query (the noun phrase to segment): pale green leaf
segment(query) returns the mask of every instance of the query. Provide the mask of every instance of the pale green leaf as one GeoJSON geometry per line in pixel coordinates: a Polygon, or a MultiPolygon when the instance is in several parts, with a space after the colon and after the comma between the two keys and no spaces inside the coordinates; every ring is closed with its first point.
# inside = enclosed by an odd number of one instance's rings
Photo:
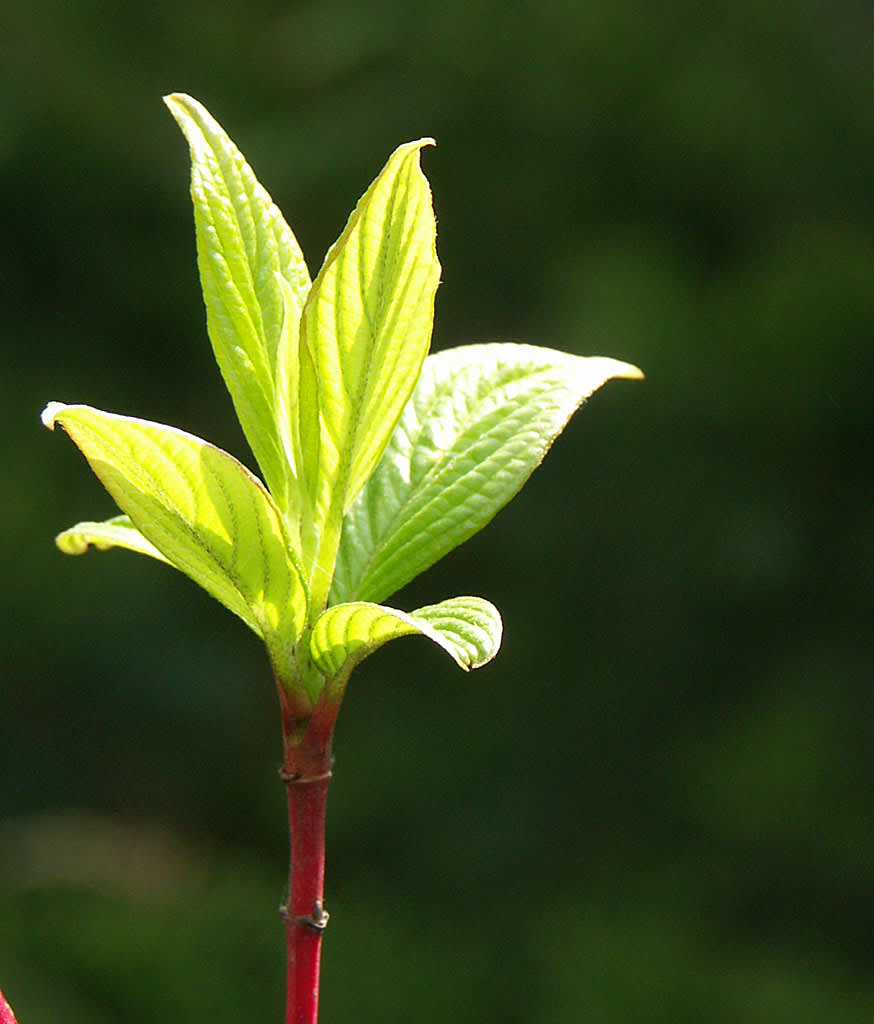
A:
{"type": "Polygon", "coordinates": [[[164,99],[187,139],[191,153],[191,193],[194,206],[199,268],[205,303],[210,340],[242,426],[269,488],[285,511],[296,499],[283,433],[288,427],[277,417],[277,396],[286,416],[297,398],[286,393],[289,384],[277,359],[283,323],[288,317],[298,320],[311,285],[309,275],[300,247],[283,217],[233,142],[200,103],[185,94],[172,94],[164,99]],[[280,281],[286,282],[285,296],[280,281]]]}
{"type": "Polygon", "coordinates": [[[278,669],[283,671],[292,646],[302,629],[305,613],[305,593],[287,545],[281,515],[262,483],[231,455],[192,435],[162,424],[111,414],[82,405],[50,404],[43,413],[43,423],[52,428],[59,423],[76,443],[107,490],[143,537],[173,564],[241,618],[265,640],[278,669]]]}
{"type": "Polygon", "coordinates": [[[500,645],[502,627],[499,613],[493,605],[481,598],[465,596],[447,600],[409,613],[367,602],[356,602],[332,606],[323,613],[317,621],[311,637],[311,652],[316,666],[330,679],[344,682],[352,668],[374,651],[390,640],[407,635],[420,634],[429,638],[441,647],[465,670],[481,666],[494,657],[500,645]]]}
{"type": "Polygon", "coordinates": [[[357,205],[339,239],[331,249],[306,301],[301,322],[301,438],[307,461],[305,473],[314,510],[313,534],[319,535],[320,567],[329,576],[335,552],[328,549],[341,517],[377,463],[417,379],[430,342],[434,300],[440,270],[435,247],[435,226],[430,190],[419,164],[420,149],[432,140],[421,140],[399,147],[357,205]]]}
{"type": "Polygon", "coordinates": [[[452,645],[451,654],[462,668],[471,669],[480,667],[495,657],[500,647],[502,636],[502,620],[497,608],[490,602],[475,596],[461,596],[419,608],[412,613],[417,623],[426,625],[452,645]]]}
{"type": "Polygon", "coordinates": [[[60,550],[67,554],[74,555],[83,554],[92,546],[98,550],[107,550],[113,548],[122,548],[152,557],[166,563],[166,557],[147,540],[125,515],[119,515],[102,522],[81,522],[57,535],[56,543],[60,550]]]}
{"type": "Polygon", "coordinates": [[[383,600],[486,525],[518,491],[542,459],[577,407],[609,378],[642,376],[636,368],[609,358],[584,358],[536,346],[499,343],[458,347],[428,357],[413,396],[406,407],[380,463],[345,518],[331,601],[383,600]]]}

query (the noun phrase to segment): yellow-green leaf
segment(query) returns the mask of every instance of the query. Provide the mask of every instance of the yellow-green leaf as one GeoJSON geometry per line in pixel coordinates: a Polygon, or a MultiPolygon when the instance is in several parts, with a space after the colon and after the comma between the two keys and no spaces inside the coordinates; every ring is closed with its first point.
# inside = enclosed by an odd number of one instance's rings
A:
{"type": "Polygon", "coordinates": [[[172,94],[164,99],[189,143],[191,155],[191,193],[194,206],[199,266],[210,340],[243,429],[271,492],[284,510],[298,502],[282,434],[288,429],[277,416],[277,392],[286,414],[297,398],[282,393],[289,386],[277,361],[283,322],[289,316],[298,320],[311,284],[302,252],[290,228],[234,143],[201,104],[185,94],[172,94]],[[280,280],[285,282],[285,296],[280,280]]]}
{"type": "Polygon", "coordinates": [[[445,650],[465,670],[481,666],[494,657],[500,645],[502,627],[499,613],[491,603],[481,598],[466,596],[447,600],[435,605],[420,608],[411,613],[366,602],[358,602],[335,605],[325,611],[317,621],[311,637],[311,651],[316,666],[330,679],[344,683],[353,667],[374,651],[392,639],[415,634],[426,636],[445,650]]]}
{"type": "Polygon", "coordinates": [[[616,377],[640,378],[638,368],[606,357],[581,357],[543,347],[506,343],[461,346],[428,356],[417,385],[381,461],[346,516],[333,582],[331,601],[384,600],[488,523],[521,488],[580,404],[607,380],[616,377]]]}
{"type": "Polygon", "coordinates": [[[311,534],[318,548],[318,569],[330,580],[340,519],[376,465],[416,381],[429,346],[433,320],[433,305],[440,272],[435,243],[436,232],[430,190],[419,164],[420,149],[432,141],[424,139],[399,147],[357,205],[340,237],[329,252],[305,303],[301,324],[300,367],[300,426],[306,477],[312,508],[311,534]]]}
{"type": "Polygon", "coordinates": [[[83,405],[50,404],[43,413],[43,423],[52,428],[58,423],[74,440],[107,490],[143,537],[174,565],[209,592],[264,638],[280,673],[304,624],[306,594],[285,537],[282,517],[263,484],[231,455],[199,438],[164,424],[106,413],[83,405]]]}
{"type": "Polygon", "coordinates": [[[143,554],[167,563],[166,557],[139,532],[126,515],[119,515],[102,522],[81,522],[65,530],[55,538],[58,548],[66,554],[75,555],[83,554],[92,546],[98,550],[108,550],[112,548],[120,548],[143,554]]]}

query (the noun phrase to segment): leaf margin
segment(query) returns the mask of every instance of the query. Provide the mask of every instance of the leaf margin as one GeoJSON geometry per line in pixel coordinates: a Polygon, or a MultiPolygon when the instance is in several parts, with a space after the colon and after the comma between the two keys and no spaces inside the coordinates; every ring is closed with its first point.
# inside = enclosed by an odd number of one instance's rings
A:
{"type": "MultiPolygon", "coordinates": [[[[642,372],[630,363],[603,357],[584,357],[540,346],[501,342],[459,346],[428,355],[414,393],[408,401],[380,462],[345,517],[330,600],[382,602],[486,526],[522,488],[574,414],[599,387],[613,378],[642,379],[642,372]],[[497,446],[509,468],[506,452],[519,448],[523,469],[506,473],[511,480],[497,499],[483,500],[481,508],[463,514],[462,503],[451,499],[450,489],[464,490],[463,483],[483,470],[477,465],[446,481],[454,462],[470,458],[470,447],[459,444],[468,433],[480,444],[485,440],[476,424],[488,417],[501,419],[487,392],[480,411],[475,389],[458,385],[458,378],[479,376],[481,388],[491,374],[507,373],[510,391],[514,383],[513,372],[524,370],[526,358],[537,366],[528,385],[534,390],[534,375],[541,375],[546,383],[555,376],[548,389],[540,388],[555,404],[554,414],[532,403],[530,412],[535,421],[541,414],[548,420],[546,432],[525,445],[515,433],[497,446]],[[443,403],[451,410],[467,401],[473,413],[468,420],[438,420],[433,411],[443,403]],[[424,509],[416,506],[427,499],[431,506],[445,505],[444,512],[428,522],[424,509]],[[387,527],[378,523],[388,505],[398,510],[394,522],[387,527]],[[429,547],[422,539],[427,530],[440,539],[429,547]],[[419,477],[413,481],[415,462],[419,463],[419,477]],[[428,447],[433,448],[434,458],[428,463],[428,447]]],[[[493,472],[487,484],[494,490],[499,484],[493,472]]]]}
{"type": "MultiPolygon", "coordinates": [[[[52,431],[59,424],[78,447],[101,482],[141,534],[172,564],[245,622],[266,643],[279,672],[288,679],[290,648],[302,631],[306,612],[306,592],[301,571],[287,543],[283,517],[263,483],[232,455],[193,434],[162,423],[107,412],[85,405],[50,402],[41,414],[42,423],[52,431]],[[273,547],[282,544],[283,567],[287,575],[287,603],[267,596],[268,582],[263,583],[264,601],[251,599],[208,544],[164,490],[164,484],[152,485],[142,461],[132,460],[134,480],[118,467],[126,461],[116,453],[115,462],[105,459],[106,449],[100,450],[99,427],[116,437],[127,430],[158,448],[148,431],[187,447],[188,457],[208,458],[234,475],[271,527],[273,547]],[[171,527],[139,517],[137,491],[169,516],[171,527]],[[98,441],[89,454],[81,435],[89,431],[98,430],[98,441]],[[272,602],[276,615],[268,613],[272,602]],[[132,487],[135,496],[125,493],[132,487]]],[[[162,456],[194,494],[196,490],[185,477],[177,459],[162,451],[162,456]]],[[[238,538],[229,538],[232,550],[238,538]]]]}
{"type": "Polygon", "coordinates": [[[340,236],[329,250],[309,293],[300,318],[299,406],[301,447],[306,461],[303,473],[309,502],[309,519],[304,546],[321,578],[312,582],[313,590],[327,599],[343,516],[379,460],[421,372],[433,331],[434,301],[441,269],[436,252],[436,225],[430,186],[421,168],[420,153],[434,139],[424,138],[398,146],[354,208],[340,236]],[[362,273],[371,264],[389,260],[393,270],[387,281],[380,280],[380,294],[375,304],[369,293],[375,283],[367,276],[367,295],[362,285],[362,273]],[[393,317],[403,317],[407,329],[393,333],[387,329],[393,317]],[[403,301],[416,284],[415,304],[403,301]]]}
{"type": "Polygon", "coordinates": [[[188,142],[191,162],[191,196],[194,209],[198,268],[207,316],[207,326],[212,348],[242,428],[271,493],[283,507],[300,502],[284,458],[281,430],[277,430],[276,390],[283,384],[278,378],[277,356],[286,301],[275,279],[278,274],[287,284],[299,317],[312,283],[301,248],[279,209],[235,143],[202,103],[183,92],[164,95],[164,102],[188,142]]]}
{"type": "Polygon", "coordinates": [[[339,680],[344,684],[352,670],[367,657],[389,641],[410,635],[424,635],[440,647],[465,671],[480,667],[492,659],[499,650],[502,634],[502,623],[498,609],[484,598],[463,596],[445,600],[435,605],[424,606],[409,613],[390,607],[369,602],[348,602],[330,606],[316,621],[310,639],[310,652],[317,667],[336,685],[339,680]],[[354,629],[367,629],[366,635],[352,636],[354,629]],[[479,644],[471,635],[475,629],[480,633],[479,644]]]}

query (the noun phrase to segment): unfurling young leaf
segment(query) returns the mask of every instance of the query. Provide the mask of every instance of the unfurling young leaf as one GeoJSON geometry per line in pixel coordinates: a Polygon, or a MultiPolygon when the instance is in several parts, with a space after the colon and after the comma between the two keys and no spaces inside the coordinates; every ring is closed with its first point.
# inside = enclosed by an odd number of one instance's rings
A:
{"type": "Polygon", "coordinates": [[[102,522],[81,522],[57,535],[55,539],[59,549],[65,553],[73,555],[84,554],[91,545],[100,550],[107,550],[116,547],[147,555],[163,562],[170,564],[163,554],[140,533],[126,515],[119,515],[102,522]]]}
{"type": "Polygon", "coordinates": [[[477,597],[458,597],[408,613],[367,602],[358,602],[335,605],[326,610],[317,621],[311,637],[311,650],[315,663],[327,677],[345,682],[353,667],[389,640],[408,635],[420,634],[429,638],[440,646],[465,670],[481,666],[493,658],[499,648],[502,630],[500,616],[496,608],[489,602],[477,597]]]}

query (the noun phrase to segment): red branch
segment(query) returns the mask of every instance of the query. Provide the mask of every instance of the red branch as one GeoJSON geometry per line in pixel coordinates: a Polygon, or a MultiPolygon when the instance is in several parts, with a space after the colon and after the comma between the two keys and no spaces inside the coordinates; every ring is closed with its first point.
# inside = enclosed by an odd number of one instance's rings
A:
{"type": "Polygon", "coordinates": [[[4,998],[2,991],[0,991],[0,1024],[17,1024],[13,1011],[4,998]]]}
{"type": "Polygon", "coordinates": [[[317,1024],[321,944],[328,917],[324,907],[325,841],[325,811],[332,764],[331,746],[336,709],[319,704],[312,716],[303,740],[293,746],[289,741],[288,720],[286,716],[286,753],[281,775],[287,786],[290,843],[289,901],[283,909],[287,940],[287,987],[286,1024],[317,1024]]]}

